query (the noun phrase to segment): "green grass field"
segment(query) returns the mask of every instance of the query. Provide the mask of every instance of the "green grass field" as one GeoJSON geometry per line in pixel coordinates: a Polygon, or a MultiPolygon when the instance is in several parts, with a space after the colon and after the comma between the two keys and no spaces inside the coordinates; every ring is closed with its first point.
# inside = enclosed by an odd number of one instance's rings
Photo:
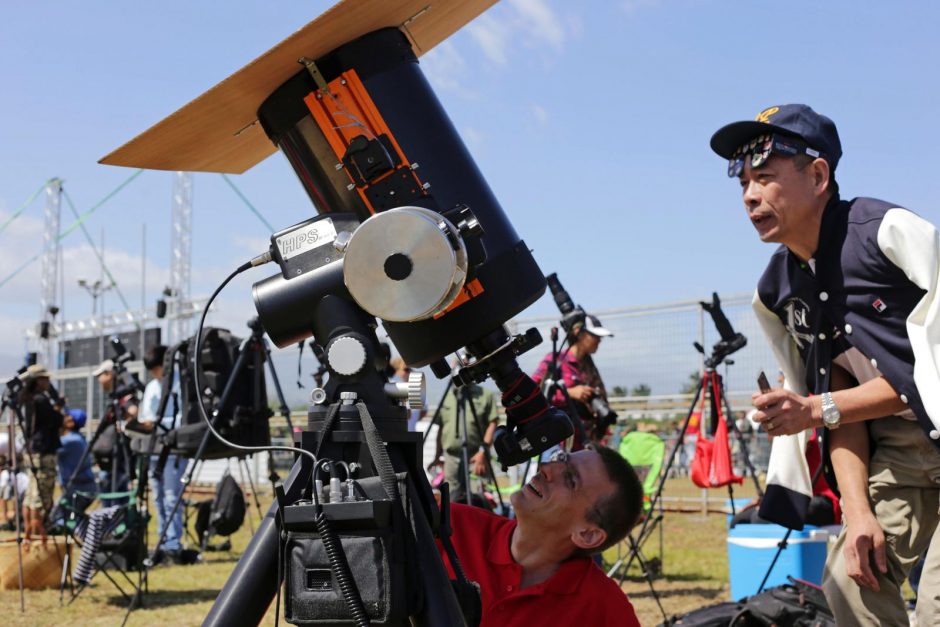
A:
{"type": "MultiPolygon", "coordinates": [[[[654,581],[667,612],[671,615],[727,599],[729,586],[726,547],[725,518],[724,514],[667,513],[664,519],[663,575],[654,581]]],[[[144,599],[144,607],[132,613],[127,625],[200,625],[250,538],[249,526],[247,522],[233,537],[233,552],[206,553],[204,563],[196,565],[158,567],[150,572],[149,592],[144,599]]],[[[19,592],[15,590],[0,591],[0,623],[13,626],[119,625],[124,615],[126,602],[108,581],[99,575],[72,605],[60,605],[58,590],[27,591],[25,599],[26,613],[20,614],[19,592]]],[[[623,587],[635,606],[643,625],[656,625],[663,618],[638,570],[634,565],[623,587]]],[[[696,492],[685,479],[676,479],[667,484],[667,493],[696,492]]],[[[658,555],[658,534],[651,538],[644,551],[649,557],[658,555]]],[[[715,505],[722,504],[728,492],[714,491],[715,505]]],[[[274,624],[273,603],[263,624],[274,624]]],[[[253,514],[253,523],[257,526],[257,514],[253,514]]],[[[745,489],[739,496],[748,496],[745,489]]]]}

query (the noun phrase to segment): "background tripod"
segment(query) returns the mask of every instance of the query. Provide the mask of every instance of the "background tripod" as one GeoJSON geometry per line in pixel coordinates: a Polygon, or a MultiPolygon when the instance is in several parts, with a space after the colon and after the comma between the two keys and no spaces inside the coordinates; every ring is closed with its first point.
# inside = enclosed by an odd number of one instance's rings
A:
{"type": "MultiPolygon", "coordinates": [[[[238,356],[225,384],[222,393],[213,409],[213,427],[219,429],[233,395],[240,374],[251,359],[254,366],[253,370],[256,379],[253,383],[257,391],[263,381],[264,373],[262,363],[267,361],[280,405],[280,411],[287,424],[289,433],[293,438],[293,427],[288,407],[286,402],[264,338],[264,330],[256,317],[247,322],[252,333],[240,346],[238,356]]],[[[203,460],[213,434],[207,428],[182,480],[183,488],[167,520],[171,520],[175,517],[180,505],[184,501],[182,497],[197,472],[197,468],[203,460]]],[[[147,569],[154,564],[160,547],[165,539],[170,526],[169,521],[159,537],[147,561],[147,569]]],[[[250,471],[246,468],[246,473],[256,509],[260,520],[263,516],[250,471]]],[[[162,468],[171,452],[170,446],[164,446],[155,474],[159,476],[162,472],[162,468]]],[[[163,416],[170,394],[164,394],[156,415],[163,416]]],[[[280,479],[271,462],[269,478],[273,487],[280,479]]],[[[245,464],[244,454],[236,454],[240,463],[245,464]]],[[[260,392],[254,396],[257,403],[260,399],[260,392]]],[[[165,376],[164,380],[172,380],[172,376],[165,376]]]]}
{"type": "MultiPolygon", "coordinates": [[[[8,427],[8,462],[7,466],[13,488],[14,502],[14,517],[17,549],[18,571],[18,581],[20,597],[20,605],[21,613],[25,613],[25,584],[24,580],[22,546],[23,538],[23,522],[21,512],[21,503],[18,477],[19,469],[18,458],[15,448],[15,425],[14,420],[18,421],[22,430],[23,420],[19,407],[15,403],[15,397],[18,392],[18,386],[9,386],[4,392],[0,409],[0,417],[8,408],[11,412],[8,427]]],[[[16,376],[12,381],[20,381],[16,376]]]]}
{"type": "MultiPolygon", "coordinates": [[[[440,439],[443,419],[441,412],[449,393],[453,389],[456,403],[455,416],[458,434],[461,438],[461,460],[465,487],[464,494],[466,503],[471,505],[471,488],[469,462],[471,455],[468,442],[468,412],[482,440],[488,426],[483,423],[472,398],[471,387],[467,385],[456,387],[451,377],[447,383],[435,410],[431,423],[425,433],[422,440],[426,441],[434,426],[438,426],[438,437],[440,439]]],[[[493,485],[496,493],[501,515],[507,515],[507,510],[495,474],[488,450],[484,458],[487,478],[493,485]]]]}
{"type": "MultiPolygon", "coordinates": [[[[651,536],[657,525],[662,524],[663,512],[653,515],[660,500],[667,478],[682,444],[695,410],[703,396],[710,404],[712,416],[716,419],[720,416],[738,439],[747,472],[753,480],[758,496],[762,497],[763,491],[750,458],[745,439],[733,420],[730,405],[724,392],[723,381],[716,368],[730,355],[746,345],[746,337],[735,332],[721,310],[718,296],[715,292],[712,304],[701,303],[703,308],[710,313],[722,338],[713,348],[711,354],[705,357],[703,374],[699,379],[694,396],[677,438],[661,471],[658,484],[650,502],[650,515],[643,520],[635,540],[631,540],[631,548],[629,554],[615,563],[608,573],[611,577],[622,566],[621,584],[634,559],[642,560],[640,549],[645,541],[651,536]]],[[[734,509],[732,486],[729,482],[729,495],[734,509]]],[[[695,342],[696,349],[704,355],[704,348],[695,342]]]]}

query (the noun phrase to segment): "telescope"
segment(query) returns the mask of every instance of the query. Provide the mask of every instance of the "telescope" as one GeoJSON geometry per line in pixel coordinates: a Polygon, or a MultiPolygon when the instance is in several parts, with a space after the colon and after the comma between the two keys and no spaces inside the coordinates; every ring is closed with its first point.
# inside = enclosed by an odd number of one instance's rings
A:
{"type": "Polygon", "coordinates": [[[107,163],[179,170],[242,171],[270,152],[257,144],[259,130],[287,158],[318,214],[272,234],[270,248],[256,260],[277,262],[280,272],[255,283],[251,294],[262,326],[276,346],[285,347],[313,337],[329,378],[311,397],[307,428],[296,441],[308,453],[298,458],[278,497],[216,601],[205,625],[258,623],[284,578],[288,622],[319,624],[460,625],[465,614],[451,590],[432,535],[439,532],[440,514],[423,471],[420,434],[407,432],[406,394],[389,386],[377,332],[379,321],[404,360],[412,367],[429,366],[438,377],[451,375],[446,356],[464,348],[470,358],[453,377],[457,385],[492,378],[501,391],[508,424],[493,445],[503,466],[525,462],[573,433],[567,415],[549,406],[515,358],[541,342],[535,329],[511,337],[503,324],[543,295],[546,282],[528,247],[513,228],[420,69],[416,56],[489,6],[490,2],[435,2],[432,11],[409,14],[411,3],[371,3],[394,27],[364,31],[334,45],[339,22],[351,24],[362,3],[343,2],[256,61],[103,160],[107,163]],[[330,490],[321,491],[315,479],[328,472],[330,490]],[[241,119],[217,120],[220,111],[243,113],[241,119]],[[360,562],[364,544],[375,560],[360,562]]]}

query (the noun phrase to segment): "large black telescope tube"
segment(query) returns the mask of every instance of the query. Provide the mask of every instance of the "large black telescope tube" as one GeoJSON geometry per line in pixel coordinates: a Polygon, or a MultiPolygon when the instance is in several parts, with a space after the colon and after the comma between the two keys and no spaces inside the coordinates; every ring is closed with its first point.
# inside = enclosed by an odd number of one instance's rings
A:
{"type": "MultiPolygon", "coordinates": [[[[314,66],[327,84],[353,69],[395,141],[423,183],[429,184],[429,190],[417,198],[409,198],[407,204],[445,213],[459,205],[468,206],[484,230],[480,237],[484,253],[473,258],[468,282],[478,279],[476,296],[435,319],[402,323],[384,321],[388,334],[408,364],[422,367],[493,331],[538,299],[545,290],[544,278],[525,243],[519,238],[424,76],[406,37],[398,29],[388,28],[365,35],[314,61],[314,66]]],[[[305,67],[278,89],[261,106],[257,115],[268,136],[284,153],[320,213],[351,212],[366,220],[372,213],[356,189],[350,187],[351,179],[304,100],[319,89],[313,73],[305,67]]],[[[343,118],[342,123],[356,126],[357,120],[343,118]]],[[[363,141],[372,138],[365,131],[363,141]]],[[[320,97],[332,97],[321,91],[320,97]]]]}

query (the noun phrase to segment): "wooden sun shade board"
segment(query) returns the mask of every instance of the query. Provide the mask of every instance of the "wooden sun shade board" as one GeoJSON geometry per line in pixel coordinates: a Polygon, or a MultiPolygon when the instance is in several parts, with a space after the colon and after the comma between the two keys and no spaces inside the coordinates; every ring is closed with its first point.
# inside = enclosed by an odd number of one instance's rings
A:
{"type": "Polygon", "coordinates": [[[289,37],[189,103],[100,160],[102,164],[164,170],[242,173],[272,154],[276,149],[257,121],[257,109],[272,92],[302,68],[298,61],[300,57],[317,58],[356,38],[383,27],[398,27],[408,36],[417,55],[425,53],[493,5],[498,0],[342,0],[289,37]]]}

